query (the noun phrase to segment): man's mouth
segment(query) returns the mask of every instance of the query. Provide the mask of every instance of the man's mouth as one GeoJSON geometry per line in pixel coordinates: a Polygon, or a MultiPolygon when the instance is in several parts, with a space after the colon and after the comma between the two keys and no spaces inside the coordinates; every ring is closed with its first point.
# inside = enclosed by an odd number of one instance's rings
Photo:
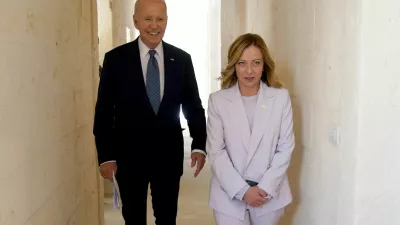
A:
{"type": "Polygon", "coordinates": [[[151,35],[154,36],[155,36],[159,34],[161,32],[155,32],[151,31],[147,33],[151,35]]]}

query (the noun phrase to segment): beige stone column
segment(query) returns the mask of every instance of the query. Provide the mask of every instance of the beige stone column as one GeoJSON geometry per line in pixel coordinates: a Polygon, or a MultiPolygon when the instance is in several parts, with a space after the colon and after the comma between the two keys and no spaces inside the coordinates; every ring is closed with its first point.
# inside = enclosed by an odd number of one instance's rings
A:
{"type": "Polygon", "coordinates": [[[112,0],[97,0],[98,6],[97,5],[98,11],[98,26],[99,48],[99,61],[101,65],[102,65],[105,53],[113,48],[113,27],[112,0]]]}
{"type": "Polygon", "coordinates": [[[98,190],[97,169],[92,132],[93,112],[93,78],[96,74],[98,62],[95,29],[96,21],[94,12],[96,4],[93,0],[89,1],[52,0],[34,1],[22,0],[24,1],[0,1],[0,28],[2,32],[0,39],[1,56],[0,61],[0,153],[2,160],[0,167],[0,223],[10,225],[29,224],[33,225],[54,224],[101,224],[101,213],[98,190]]]}
{"type": "Polygon", "coordinates": [[[221,64],[223,69],[227,63],[227,58],[228,50],[230,45],[234,40],[234,39],[245,31],[246,21],[246,0],[221,0],[221,64]]]}
{"type": "Polygon", "coordinates": [[[244,32],[255,33],[260,35],[264,38],[268,45],[271,45],[273,40],[273,24],[274,26],[272,9],[274,0],[252,0],[250,1],[245,1],[245,5],[243,9],[245,16],[245,27],[244,32]]]}
{"type": "Polygon", "coordinates": [[[135,29],[133,23],[133,18],[134,6],[135,0],[111,0],[112,6],[112,18],[113,46],[115,47],[126,43],[134,39],[134,35],[135,29]]]}
{"type": "MultiPolygon", "coordinates": [[[[210,6],[209,21],[208,20],[210,36],[209,41],[210,50],[209,62],[208,60],[210,66],[209,71],[210,71],[209,75],[211,76],[210,83],[210,92],[214,92],[220,89],[220,83],[217,79],[221,74],[221,69],[222,71],[221,64],[221,32],[222,34],[221,25],[221,0],[211,0],[210,6]]],[[[207,105],[209,103],[204,101],[203,105],[207,105]]]]}
{"type": "Polygon", "coordinates": [[[272,0],[254,0],[250,1],[242,0],[221,0],[221,64],[223,68],[227,63],[227,55],[230,44],[240,35],[250,32],[259,34],[264,38],[268,45],[272,45],[274,36],[273,33],[274,26],[272,13],[273,9],[272,0]]]}

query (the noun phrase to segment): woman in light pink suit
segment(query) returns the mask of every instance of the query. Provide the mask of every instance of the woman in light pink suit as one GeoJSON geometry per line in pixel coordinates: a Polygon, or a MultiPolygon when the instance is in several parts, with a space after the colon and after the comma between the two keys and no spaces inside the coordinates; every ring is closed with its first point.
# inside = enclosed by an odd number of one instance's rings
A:
{"type": "Polygon", "coordinates": [[[284,89],[274,74],[274,64],[264,40],[257,34],[244,34],[236,39],[230,47],[228,55],[228,64],[221,77],[222,85],[222,90],[212,93],[209,98],[207,129],[207,150],[213,173],[211,183],[209,205],[213,210],[217,225],[276,225],[284,212],[284,208],[293,201],[286,172],[290,162],[295,143],[293,127],[291,99],[288,90],[284,89]]]}

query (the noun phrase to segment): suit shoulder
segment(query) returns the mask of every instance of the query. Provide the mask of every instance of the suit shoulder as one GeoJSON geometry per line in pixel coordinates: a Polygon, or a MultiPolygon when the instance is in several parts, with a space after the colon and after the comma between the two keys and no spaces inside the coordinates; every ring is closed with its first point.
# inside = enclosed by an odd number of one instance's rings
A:
{"type": "Polygon", "coordinates": [[[125,55],[130,51],[133,44],[133,42],[130,42],[126,43],[116,47],[105,53],[105,56],[113,58],[125,55]]]}
{"type": "Polygon", "coordinates": [[[275,88],[275,97],[277,100],[277,102],[279,102],[283,105],[291,104],[291,98],[289,90],[285,88],[275,88]]]}
{"type": "Polygon", "coordinates": [[[209,94],[209,98],[213,100],[222,98],[229,94],[230,90],[230,88],[225,88],[227,89],[222,89],[211,93],[209,94]]]}
{"type": "Polygon", "coordinates": [[[275,89],[277,95],[280,95],[286,97],[288,95],[290,95],[289,90],[285,88],[272,88],[275,89]]]}
{"type": "Polygon", "coordinates": [[[190,54],[182,49],[168,43],[164,42],[165,47],[173,54],[183,58],[186,58],[191,57],[190,54]]]}
{"type": "Polygon", "coordinates": [[[229,89],[220,89],[220,90],[210,93],[210,96],[217,97],[218,97],[225,94],[228,90],[229,89]]]}

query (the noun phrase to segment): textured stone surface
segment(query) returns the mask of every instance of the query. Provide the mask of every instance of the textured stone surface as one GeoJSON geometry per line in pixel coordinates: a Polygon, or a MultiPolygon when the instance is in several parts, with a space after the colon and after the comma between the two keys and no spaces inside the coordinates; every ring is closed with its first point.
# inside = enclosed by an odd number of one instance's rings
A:
{"type": "Polygon", "coordinates": [[[38,1],[1,1],[0,6],[0,28],[3,32],[0,36],[0,47],[2,56],[0,62],[0,150],[2,162],[0,166],[0,225],[48,225],[69,224],[84,225],[89,224],[98,225],[101,221],[95,153],[92,134],[93,108],[93,77],[97,75],[95,53],[96,36],[95,21],[95,1],[67,0],[57,1],[42,0],[38,1]]]}

